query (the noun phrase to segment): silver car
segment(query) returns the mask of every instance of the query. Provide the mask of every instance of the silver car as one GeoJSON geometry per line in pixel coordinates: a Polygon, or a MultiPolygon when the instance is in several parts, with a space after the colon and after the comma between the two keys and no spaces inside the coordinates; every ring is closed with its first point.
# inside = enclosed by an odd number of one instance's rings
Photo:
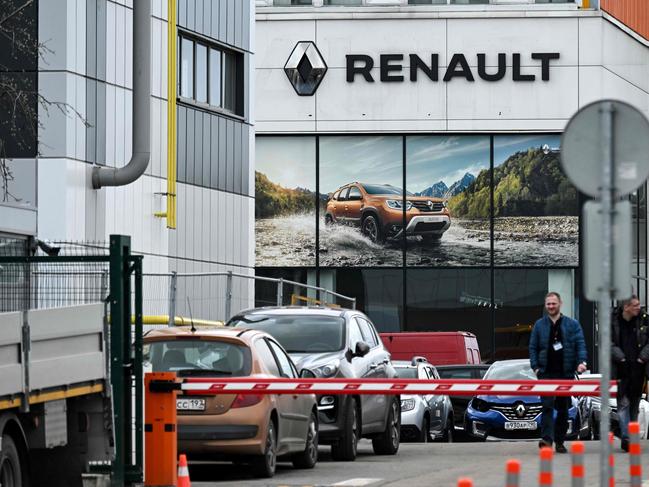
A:
{"type": "MultiPolygon", "coordinates": [[[[453,441],[454,422],[452,405],[449,397],[445,395],[401,395],[401,441],[408,441],[427,442],[431,440],[439,440],[449,442],[453,441]]],[[[422,357],[414,357],[412,361],[392,361],[393,366],[397,373],[399,378],[408,379],[440,379],[436,369],[422,357]]]]}

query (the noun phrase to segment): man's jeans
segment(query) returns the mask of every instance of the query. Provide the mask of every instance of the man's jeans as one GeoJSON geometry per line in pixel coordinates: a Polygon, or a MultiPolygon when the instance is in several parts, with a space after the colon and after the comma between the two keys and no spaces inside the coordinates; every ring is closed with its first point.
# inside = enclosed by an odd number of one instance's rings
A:
{"type": "Polygon", "coordinates": [[[620,438],[625,439],[629,438],[628,426],[630,421],[637,421],[640,401],[640,397],[631,397],[623,396],[619,401],[617,407],[617,411],[619,419],[620,434],[620,438]]]}
{"type": "MultiPolygon", "coordinates": [[[[543,396],[541,399],[542,406],[541,429],[541,438],[551,443],[554,441],[558,444],[564,443],[568,427],[569,410],[571,402],[571,397],[565,397],[543,396]],[[557,413],[556,420],[554,417],[554,411],[556,409],[557,413]]],[[[567,379],[562,376],[553,376],[545,374],[539,374],[539,379],[567,379]]]]}

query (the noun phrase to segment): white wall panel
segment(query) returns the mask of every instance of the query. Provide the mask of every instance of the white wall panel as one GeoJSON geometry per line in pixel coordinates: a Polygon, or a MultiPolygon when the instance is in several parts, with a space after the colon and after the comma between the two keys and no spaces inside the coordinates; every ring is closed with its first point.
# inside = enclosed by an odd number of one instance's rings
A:
{"type": "Polygon", "coordinates": [[[86,0],[68,0],[75,5],[75,25],[75,39],[74,44],[76,49],[74,71],[80,74],[86,74],[86,45],[87,47],[86,33],[87,15],[86,0]]]}
{"type": "MultiPolygon", "coordinates": [[[[448,84],[448,119],[470,119],[493,120],[513,119],[524,120],[549,119],[569,119],[578,107],[578,68],[564,66],[553,69],[551,81],[521,82],[504,81],[496,83],[473,83],[456,79],[448,84]]],[[[534,74],[540,79],[541,68],[530,68],[525,69],[525,73],[534,74]]],[[[484,129],[489,128],[488,123],[484,129]]]]}
{"type": "MultiPolygon", "coordinates": [[[[415,83],[407,81],[400,83],[369,83],[362,79],[358,79],[353,83],[346,82],[345,69],[330,69],[327,74],[317,93],[317,121],[334,120],[342,121],[347,120],[442,120],[446,118],[446,83],[434,82],[426,77],[415,83]]],[[[377,67],[370,72],[378,81],[379,71],[377,67]]]]}
{"type": "MultiPolygon", "coordinates": [[[[522,64],[526,66],[540,66],[540,62],[531,59],[531,52],[560,52],[560,59],[551,61],[551,66],[560,65],[576,66],[578,62],[578,18],[530,18],[526,19],[516,18],[502,19],[490,18],[488,19],[448,19],[448,57],[457,52],[464,54],[470,65],[477,66],[477,53],[487,53],[487,63],[495,65],[497,61],[497,53],[508,53],[508,66],[511,66],[513,52],[520,53],[522,64]]],[[[433,44],[425,47],[436,50],[433,44]]]]}
{"type": "Polygon", "coordinates": [[[67,9],[64,4],[64,0],[49,1],[40,2],[38,7],[39,23],[38,21],[39,39],[44,42],[47,48],[39,59],[39,70],[62,70],[66,69],[66,57],[67,53],[66,48],[68,27],[67,29],[67,9]]]}
{"type": "Polygon", "coordinates": [[[124,48],[124,69],[125,73],[124,86],[131,89],[133,88],[133,17],[133,11],[129,9],[125,9],[125,25],[124,48]]]}
{"type": "Polygon", "coordinates": [[[118,6],[110,1],[106,5],[106,81],[112,84],[116,84],[116,52],[117,48],[116,35],[116,25],[117,21],[116,18],[118,6]]]}
{"type": "Polygon", "coordinates": [[[116,19],[115,40],[114,38],[116,52],[115,63],[115,83],[120,86],[125,86],[126,76],[125,68],[126,64],[126,8],[117,5],[116,10],[116,19]]]}
{"type": "MultiPolygon", "coordinates": [[[[440,65],[446,64],[446,19],[403,19],[397,22],[392,19],[381,19],[379,20],[355,20],[350,24],[350,20],[323,20],[317,22],[317,45],[329,68],[345,68],[347,54],[364,54],[372,56],[377,68],[380,54],[404,54],[404,58],[408,60],[408,54],[417,54],[423,59],[430,59],[430,54],[434,52],[440,55],[440,65]]],[[[290,52],[289,50],[284,56],[283,66],[290,52]]],[[[256,59],[257,65],[264,61],[256,59]]],[[[259,29],[257,34],[259,38],[259,29]]]]}
{"type": "Polygon", "coordinates": [[[649,93],[646,92],[632,85],[616,74],[603,67],[593,67],[589,66],[580,68],[580,79],[579,102],[580,106],[583,106],[594,101],[604,98],[613,98],[630,103],[649,117],[649,93]]]}
{"type": "Polygon", "coordinates": [[[66,170],[67,164],[65,159],[44,159],[42,158],[37,160],[38,166],[37,177],[38,179],[37,196],[40,203],[38,211],[38,231],[40,239],[55,240],[64,239],[65,235],[66,221],[68,217],[66,210],[66,195],[67,191],[60,190],[66,187],[66,170]]]}
{"type": "MultiPolygon", "coordinates": [[[[295,92],[282,69],[258,69],[255,74],[255,80],[256,91],[255,96],[256,104],[256,115],[259,120],[268,120],[272,121],[283,120],[293,120],[310,121],[315,119],[316,113],[316,96],[298,96],[295,92]]],[[[331,83],[332,72],[330,69],[320,86],[318,93],[331,83]]],[[[322,102],[327,103],[328,99],[322,102]]]]}
{"type": "Polygon", "coordinates": [[[316,41],[315,28],[316,23],[313,19],[308,21],[287,21],[257,22],[255,27],[256,47],[255,63],[257,68],[283,68],[297,41],[316,41]],[[283,34],[278,35],[279,31],[283,34]]]}

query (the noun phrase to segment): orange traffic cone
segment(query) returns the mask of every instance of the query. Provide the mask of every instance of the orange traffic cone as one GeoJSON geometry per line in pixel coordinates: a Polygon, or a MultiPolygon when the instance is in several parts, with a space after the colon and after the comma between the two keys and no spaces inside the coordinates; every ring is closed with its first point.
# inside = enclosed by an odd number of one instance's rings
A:
{"type": "Polygon", "coordinates": [[[179,462],[177,480],[177,487],[191,487],[191,485],[188,468],[186,456],[185,454],[180,454],[179,458],[179,462]]]}

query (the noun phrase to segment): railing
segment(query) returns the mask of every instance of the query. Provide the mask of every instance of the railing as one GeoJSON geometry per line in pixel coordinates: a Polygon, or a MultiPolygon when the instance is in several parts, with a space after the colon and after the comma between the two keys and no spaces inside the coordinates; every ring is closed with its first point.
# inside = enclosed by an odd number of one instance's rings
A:
{"type": "Polygon", "coordinates": [[[601,8],[631,29],[649,41],[649,7],[646,0],[601,0],[601,8]]]}
{"type": "Polygon", "coordinates": [[[188,273],[152,273],[144,274],[145,286],[145,295],[144,300],[145,314],[167,314],[169,327],[179,321],[179,314],[183,320],[197,318],[227,321],[233,314],[250,305],[253,293],[247,292],[239,286],[239,292],[235,293],[235,278],[246,282],[267,282],[276,284],[274,304],[278,306],[285,304],[285,285],[314,292],[316,296],[302,299],[292,296],[291,302],[304,301],[308,304],[336,305],[335,298],[346,301],[352,309],[356,309],[356,298],[343,295],[328,289],[281,278],[272,278],[228,271],[222,272],[188,273]],[[233,307],[235,299],[239,299],[238,310],[233,307]],[[220,306],[220,300],[224,300],[224,306],[220,306]]]}

